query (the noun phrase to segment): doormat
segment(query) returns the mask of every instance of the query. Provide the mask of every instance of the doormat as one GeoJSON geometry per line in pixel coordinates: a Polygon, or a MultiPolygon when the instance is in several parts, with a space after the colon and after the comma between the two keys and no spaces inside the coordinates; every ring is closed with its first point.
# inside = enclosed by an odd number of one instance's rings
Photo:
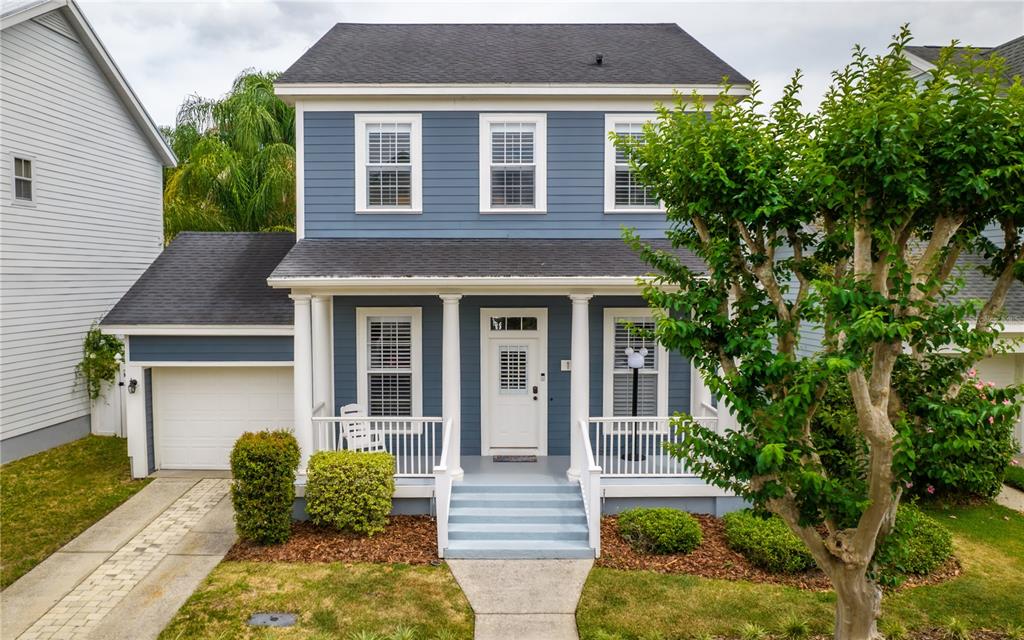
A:
{"type": "Polygon", "coordinates": [[[506,462],[521,463],[527,462],[530,463],[536,463],[538,460],[536,455],[497,455],[493,456],[493,462],[500,463],[506,462]]]}

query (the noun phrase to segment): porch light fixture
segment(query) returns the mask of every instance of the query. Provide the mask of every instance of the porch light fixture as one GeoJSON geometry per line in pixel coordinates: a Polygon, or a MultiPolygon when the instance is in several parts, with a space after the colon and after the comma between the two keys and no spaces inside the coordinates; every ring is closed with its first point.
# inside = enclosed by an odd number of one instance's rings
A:
{"type": "Polygon", "coordinates": [[[639,370],[644,367],[646,355],[649,353],[645,347],[638,350],[628,347],[624,351],[627,358],[627,365],[632,371],[632,415],[634,419],[632,422],[633,440],[633,445],[631,449],[621,454],[622,460],[637,461],[645,460],[646,456],[639,450],[638,427],[636,418],[638,414],[638,388],[639,370]]]}

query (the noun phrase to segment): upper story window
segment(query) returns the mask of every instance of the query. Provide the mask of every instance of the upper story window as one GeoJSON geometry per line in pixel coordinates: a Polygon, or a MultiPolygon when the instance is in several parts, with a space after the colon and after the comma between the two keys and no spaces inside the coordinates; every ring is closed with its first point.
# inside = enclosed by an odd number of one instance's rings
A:
{"type": "MultiPolygon", "coordinates": [[[[605,146],[605,211],[610,213],[617,212],[650,212],[663,210],[661,203],[653,196],[650,189],[637,181],[624,153],[615,146],[611,140],[607,138],[605,146]]],[[[644,124],[650,120],[652,116],[640,115],[606,115],[606,131],[637,139],[642,137],[644,124]]]]}
{"type": "Polygon", "coordinates": [[[422,195],[421,116],[417,114],[359,114],[355,116],[356,154],[356,211],[362,213],[418,213],[422,211],[422,195]]]}
{"type": "Polygon", "coordinates": [[[519,212],[526,213],[544,213],[546,208],[546,114],[481,114],[480,119],[480,183],[481,211],[487,213],[519,212]]]}
{"type": "Polygon", "coordinates": [[[20,157],[13,157],[13,174],[14,180],[13,189],[15,202],[24,203],[30,203],[34,201],[34,185],[33,160],[20,157]]]}

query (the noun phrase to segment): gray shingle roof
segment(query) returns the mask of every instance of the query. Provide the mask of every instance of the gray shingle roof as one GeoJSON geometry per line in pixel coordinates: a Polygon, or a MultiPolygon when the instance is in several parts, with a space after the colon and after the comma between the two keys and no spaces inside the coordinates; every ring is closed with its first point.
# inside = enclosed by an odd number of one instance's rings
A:
{"type": "Polygon", "coordinates": [[[374,24],[338,23],[278,78],[277,83],[475,83],[494,84],[517,83],[657,84],[718,84],[725,75],[734,83],[745,84],[747,79],[675,24],[374,24]],[[603,64],[595,64],[595,55],[603,54],[603,64]]]}
{"type": "MultiPolygon", "coordinates": [[[[959,301],[971,299],[986,301],[989,297],[993,288],[993,280],[979,270],[978,266],[984,263],[983,259],[975,255],[965,255],[959,261],[954,276],[963,278],[964,285],[953,298],[959,301]]],[[[1010,286],[1004,306],[1005,319],[1009,321],[1024,321],[1024,285],[1018,281],[1014,281],[1010,286]]]]}
{"type": "Polygon", "coordinates": [[[206,233],[186,232],[177,236],[106,316],[101,325],[171,324],[293,324],[294,308],[287,291],[271,289],[265,279],[295,243],[294,235],[289,233],[206,233]]]}
{"type": "MultiPolygon", "coordinates": [[[[650,269],[621,239],[434,239],[389,238],[385,239],[305,239],[298,242],[272,274],[271,279],[285,278],[462,277],[633,277],[651,273],[650,269]]],[[[690,252],[677,251],[686,265],[699,269],[703,268],[700,260],[690,252]]],[[[664,249],[670,248],[666,240],[654,240],[651,244],[664,249]]]]}
{"type": "MultiPolygon", "coordinates": [[[[980,56],[998,55],[1006,60],[1006,68],[1007,76],[1011,78],[1018,75],[1024,76],[1024,35],[994,47],[982,47],[978,48],[980,56]]],[[[934,64],[938,59],[941,52],[945,47],[936,45],[916,45],[905,47],[906,51],[930,63],[934,64]]],[[[966,51],[967,47],[958,47],[956,51],[966,51]]]]}

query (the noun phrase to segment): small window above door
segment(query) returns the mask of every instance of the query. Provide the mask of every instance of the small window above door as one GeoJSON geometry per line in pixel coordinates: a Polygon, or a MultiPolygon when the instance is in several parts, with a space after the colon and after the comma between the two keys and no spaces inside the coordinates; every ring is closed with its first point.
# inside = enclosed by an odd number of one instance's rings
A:
{"type": "Polygon", "coordinates": [[[538,328],[538,319],[534,316],[492,316],[490,319],[490,330],[495,332],[512,331],[536,331],[538,328]]]}

